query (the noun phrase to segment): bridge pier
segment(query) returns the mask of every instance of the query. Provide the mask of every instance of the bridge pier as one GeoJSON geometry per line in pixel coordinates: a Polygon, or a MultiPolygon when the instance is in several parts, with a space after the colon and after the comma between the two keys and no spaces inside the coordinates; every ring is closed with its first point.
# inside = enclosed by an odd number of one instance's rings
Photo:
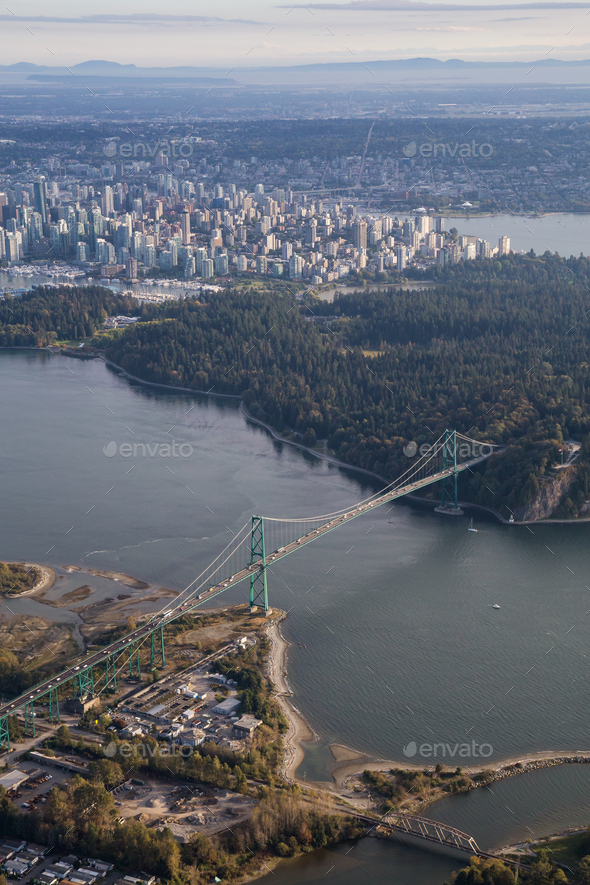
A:
{"type": "Polygon", "coordinates": [[[117,678],[115,657],[114,653],[106,656],[106,674],[105,691],[110,687],[115,691],[117,690],[117,678]]]}
{"type": "Polygon", "coordinates": [[[256,564],[260,565],[260,569],[250,575],[250,613],[257,613],[261,608],[266,616],[269,614],[268,601],[265,548],[263,517],[252,516],[251,543],[251,552],[250,565],[256,564]]]}
{"type": "Polygon", "coordinates": [[[59,700],[57,687],[49,690],[49,712],[48,716],[49,720],[56,718],[59,723],[60,721],[59,700]]]}
{"type": "Polygon", "coordinates": [[[4,716],[0,718],[0,748],[4,748],[10,751],[10,740],[8,722],[8,716],[4,716]]]}
{"type": "MultiPolygon", "coordinates": [[[[164,667],[165,665],[165,649],[164,634],[163,625],[161,625],[160,628],[161,660],[161,666],[164,667]]],[[[154,665],[155,656],[155,652],[154,631],[151,634],[151,644],[150,665],[154,665]]]]}
{"type": "Polygon", "coordinates": [[[460,507],[456,507],[449,505],[440,505],[435,508],[435,512],[445,515],[454,516],[464,516],[464,511],[460,507]]]}
{"type": "Polygon", "coordinates": [[[129,665],[129,676],[133,677],[135,669],[139,681],[141,679],[140,658],[139,650],[141,645],[137,639],[131,642],[129,665]]]}
{"type": "Polygon", "coordinates": [[[73,697],[76,698],[78,696],[82,701],[87,695],[94,696],[94,678],[92,665],[89,667],[73,675],[73,697]]]}
{"type": "Polygon", "coordinates": [[[435,512],[446,515],[457,516],[462,516],[463,512],[458,505],[458,498],[457,479],[458,475],[457,464],[457,436],[456,431],[446,430],[443,448],[443,471],[448,471],[442,481],[442,486],[441,505],[435,508],[435,512]]]}
{"type": "Polygon", "coordinates": [[[32,701],[30,704],[25,704],[24,711],[24,720],[25,718],[24,731],[27,736],[29,733],[29,724],[32,729],[32,736],[35,737],[36,735],[35,716],[34,709],[32,701]]]}

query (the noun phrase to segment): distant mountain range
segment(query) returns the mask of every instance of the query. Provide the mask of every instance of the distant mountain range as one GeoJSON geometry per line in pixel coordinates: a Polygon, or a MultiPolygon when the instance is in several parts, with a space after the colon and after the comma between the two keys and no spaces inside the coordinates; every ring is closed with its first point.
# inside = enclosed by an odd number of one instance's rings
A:
{"type": "Polygon", "coordinates": [[[377,75],[390,81],[397,76],[406,82],[416,79],[423,82],[428,78],[432,83],[456,81],[484,82],[488,76],[502,80],[524,68],[538,71],[533,77],[528,77],[527,83],[538,83],[539,74],[546,79],[560,71],[555,83],[576,82],[588,80],[587,74],[590,67],[590,59],[564,61],[546,58],[530,61],[465,61],[461,59],[440,60],[435,58],[416,57],[407,59],[360,62],[337,62],[300,65],[232,68],[227,75],[223,68],[187,66],[169,67],[145,67],[102,60],[92,60],[67,67],[42,65],[25,62],[9,65],[0,65],[0,74],[13,74],[33,80],[62,78],[67,77],[123,79],[135,78],[152,79],[189,79],[201,83],[222,86],[265,84],[281,85],[345,83],[359,87],[370,82],[369,77],[377,75]]]}

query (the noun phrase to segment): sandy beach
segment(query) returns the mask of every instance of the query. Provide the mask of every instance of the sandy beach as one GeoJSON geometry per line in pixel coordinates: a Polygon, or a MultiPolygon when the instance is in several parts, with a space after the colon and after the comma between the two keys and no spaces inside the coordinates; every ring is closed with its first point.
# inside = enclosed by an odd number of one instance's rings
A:
{"type": "Polygon", "coordinates": [[[280,773],[287,781],[295,781],[295,773],[304,756],[304,752],[301,746],[302,741],[312,741],[316,736],[304,717],[291,702],[292,693],[287,678],[286,661],[287,651],[289,644],[282,635],[280,626],[285,614],[270,623],[266,631],[267,636],[271,644],[271,650],[268,663],[268,675],[275,688],[275,697],[289,723],[288,732],[284,735],[285,749],[285,757],[281,765],[280,773]]]}
{"type": "MultiPolygon", "coordinates": [[[[289,723],[289,728],[284,737],[285,747],[285,757],[280,769],[281,775],[290,782],[299,781],[295,774],[305,754],[301,742],[310,742],[318,738],[303,715],[292,702],[293,694],[288,681],[287,664],[287,653],[289,644],[281,633],[281,622],[287,617],[284,613],[267,625],[266,633],[271,645],[267,674],[275,688],[275,697],[289,723]]],[[[354,795],[347,786],[347,781],[367,770],[388,772],[392,767],[407,770],[424,770],[426,763],[414,764],[409,760],[390,760],[380,759],[334,742],[330,747],[334,762],[327,769],[333,780],[332,784],[323,782],[315,784],[317,788],[345,796],[350,800],[354,795]]],[[[509,775],[502,769],[519,764],[524,770],[511,770],[510,775],[524,773],[536,763],[541,767],[571,760],[575,756],[584,757],[579,760],[585,762],[590,759],[590,749],[580,749],[574,752],[570,750],[546,750],[517,755],[500,760],[471,766],[463,764],[465,774],[472,776],[483,770],[494,772],[499,779],[509,775]]]]}
{"type": "Polygon", "coordinates": [[[25,562],[23,565],[27,569],[36,568],[40,573],[40,578],[32,588],[14,595],[20,597],[29,596],[49,590],[56,581],[56,573],[50,566],[42,566],[38,564],[25,562]]]}

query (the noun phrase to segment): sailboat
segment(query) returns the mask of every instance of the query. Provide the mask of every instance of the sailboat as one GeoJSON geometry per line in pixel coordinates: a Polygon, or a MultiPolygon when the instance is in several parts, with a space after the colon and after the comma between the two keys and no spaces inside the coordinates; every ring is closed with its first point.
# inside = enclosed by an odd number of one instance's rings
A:
{"type": "Polygon", "coordinates": [[[473,522],[473,518],[471,518],[469,528],[468,526],[468,531],[472,532],[476,532],[479,531],[475,528],[474,527],[473,522]]]}

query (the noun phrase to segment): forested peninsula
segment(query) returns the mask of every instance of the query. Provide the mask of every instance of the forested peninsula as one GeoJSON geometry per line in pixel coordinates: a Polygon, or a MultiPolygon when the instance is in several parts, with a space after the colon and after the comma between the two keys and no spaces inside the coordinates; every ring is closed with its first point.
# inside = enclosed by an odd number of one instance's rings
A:
{"type": "Polygon", "coordinates": [[[431,443],[447,427],[506,448],[473,473],[461,474],[460,498],[520,518],[530,518],[531,503],[546,497],[544,517],[571,518],[587,515],[590,492],[590,394],[587,332],[590,307],[590,261],[585,258],[565,260],[549,253],[542,256],[512,254],[501,259],[468,262],[429,272],[438,285],[420,290],[387,289],[340,294],[331,304],[308,295],[296,296],[284,282],[269,290],[229,289],[162,305],[142,304],[95,286],[61,289],[39,287],[23,297],[0,301],[0,342],[6,346],[38,346],[94,335],[107,314],[132,313],[141,320],[124,329],[95,335],[94,343],[110,361],[145,381],[198,390],[241,395],[250,412],[281,431],[292,430],[309,447],[323,439],[338,459],[393,479],[410,465],[403,451],[408,442],[431,443]],[[564,471],[557,471],[568,437],[582,443],[578,460],[564,471]]]}

